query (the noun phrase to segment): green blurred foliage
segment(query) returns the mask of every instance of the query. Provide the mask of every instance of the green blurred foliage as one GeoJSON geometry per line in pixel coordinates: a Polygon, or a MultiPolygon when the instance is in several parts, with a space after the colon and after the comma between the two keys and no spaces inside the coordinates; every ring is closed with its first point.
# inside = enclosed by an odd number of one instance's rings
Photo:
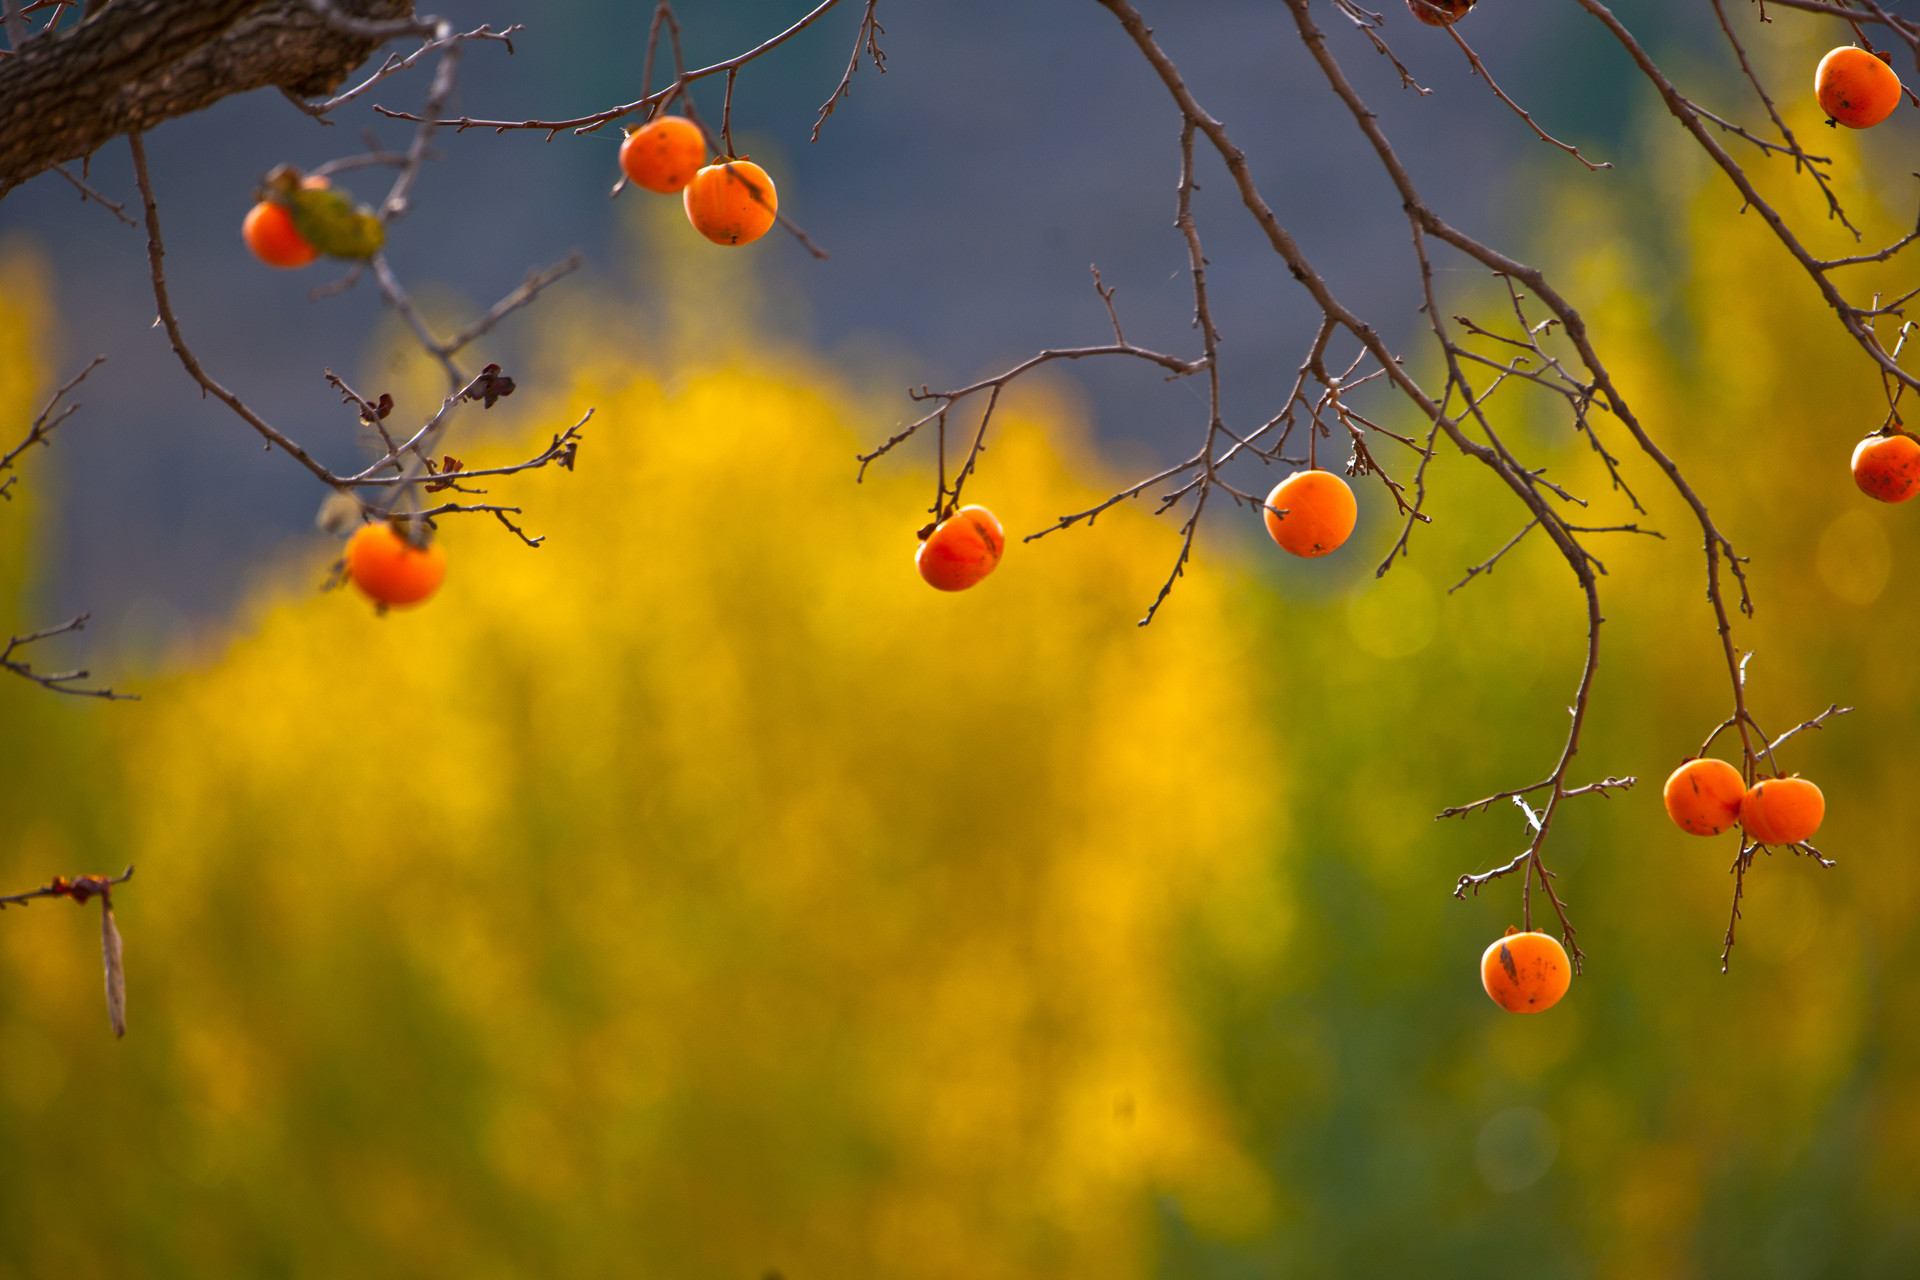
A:
{"type": "MultiPolygon", "coordinates": [[[[0,1276],[1319,1277],[1896,1277],[1920,1271],[1920,1071],[1911,801],[1917,691],[1899,644],[1915,628],[1913,512],[1871,505],[1848,480],[1847,453],[1883,409],[1872,369],[1726,186],[1679,151],[1655,158],[1660,194],[1694,214],[1653,247],[1620,233],[1637,212],[1570,187],[1545,233],[1630,397],[1754,564],[1753,709],[1775,732],[1837,700],[1859,710],[1783,754],[1826,790],[1832,872],[1780,855],[1756,867],[1731,974],[1718,972],[1735,842],[1683,836],[1664,818],[1657,785],[1728,710],[1696,533],[1652,466],[1626,462],[1647,515],[1634,517],[1551,401],[1512,391],[1503,425],[1607,524],[1634,518],[1668,537],[1607,540],[1602,675],[1575,780],[1634,772],[1635,791],[1567,805],[1549,848],[1591,959],[1560,1007],[1523,1019],[1496,1010],[1477,987],[1479,951],[1520,913],[1511,881],[1461,905],[1450,886],[1523,847],[1516,811],[1434,823],[1439,808],[1545,774],[1560,748],[1585,623],[1571,575],[1536,538],[1456,595],[1445,589],[1519,527],[1514,504],[1470,465],[1442,458],[1412,560],[1377,582],[1368,570],[1396,534],[1377,486],[1346,553],[1297,565],[1221,526],[1152,628],[1130,626],[1174,554],[1172,530],[1135,509],[1026,545],[975,592],[936,596],[909,567],[930,481],[896,463],[851,486],[851,453],[885,426],[856,388],[752,336],[743,267],[683,232],[659,243],[657,319],[593,308],[547,321],[567,394],[514,398],[524,431],[464,457],[474,467],[520,456],[528,439],[597,405],[579,473],[514,481],[543,549],[473,521],[448,526],[449,584],[427,607],[378,617],[351,595],[314,596],[319,554],[272,578],[231,638],[177,658],[136,707],[97,707],[0,684],[0,885],[139,863],[118,907],[128,949],[131,1032],[117,1045],[105,1027],[92,916],[55,903],[0,918],[0,1276]]],[[[969,494],[1026,531],[1105,492],[1064,392],[1021,396],[969,494]]],[[[0,422],[30,411],[35,287],[14,267],[0,299],[0,422]]],[[[1826,134],[1849,206],[1877,241],[1900,231],[1876,197],[1896,163],[1826,134]]],[[[1761,175],[1809,223],[1819,196],[1777,164],[1761,175]]],[[[26,591],[20,537],[6,538],[0,600],[26,591]]],[[[1503,296],[1456,306],[1494,325],[1503,296]]]]}

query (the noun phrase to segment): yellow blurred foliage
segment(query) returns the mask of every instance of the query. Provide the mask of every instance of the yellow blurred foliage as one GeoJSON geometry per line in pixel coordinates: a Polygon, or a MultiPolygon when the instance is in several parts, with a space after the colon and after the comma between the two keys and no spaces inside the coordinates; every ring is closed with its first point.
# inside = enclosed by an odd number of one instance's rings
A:
{"type": "MultiPolygon", "coordinates": [[[[1134,511],[1011,553],[992,580],[960,597],[929,591],[911,565],[928,479],[896,466],[856,488],[850,459],[876,424],[851,429],[830,379],[770,377],[739,364],[660,376],[602,348],[582,356],[569,394],[519,411],[546,429],[596,407],[577,474],[541,473],[510,485],[546,545],[531,551],[485,518],[444,521],[448,584],[427,607],[380,616],[352,592],[315,596],[316,561],[259,601],[226,650],[199,669],[149,684],[140,714],[116,720],[135,887],[121,896],[133,976],[131,1053],[171,1097],[165,1157],[193,1186],[260,1202],[287,1275],[340,1274],[348,1259],[387,1260],[353,1274],[980,1277],[1148,1275],[1154,1196],[1223,1231],[1255,1231],[1270,1219],[1271,1186],[1223,1113],[1181,1007],[1179,953],[1187,929],[1211,929],[1251,967],[1271,962],[1288,922],[1270,858],[1279,764],[1247,698],[1262,682],[1249,634],[1227,615],[1221,576],[1198,569],[1152,629],[1130,625],[1175,551],[1170,531],[1134,511]]],[[[1062,403],[1042,393],[1013,404],[972,492],[1019,532],[1097,497],[1048,441],[1076,436],[1062,403]]],[[[0,948],[0,990],[25,1026],[44,1015],[18,993],[86,985],[39,962],[67,947],[0,948]]],[[[173,1246],[198,1274],[251,1271],[244,1238],[216,1230],[225,1265],[182,1225],[173,1246]]],[[[46,1068],[12,1087],[23,1114],[42,1106],[46,1068]]],[[[466,457],[480,467],[522,454],[521,438],[466,457]]]]}

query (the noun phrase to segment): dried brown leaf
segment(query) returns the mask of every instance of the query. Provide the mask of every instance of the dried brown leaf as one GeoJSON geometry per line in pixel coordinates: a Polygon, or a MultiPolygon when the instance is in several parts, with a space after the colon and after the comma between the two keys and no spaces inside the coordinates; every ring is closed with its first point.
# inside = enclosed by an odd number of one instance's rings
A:
{"type": "Polygon", "coordinates": [[[107,1002],[110,1019],[116,1037],[123,1037],[126,1031],[125,1003],[125,983],[122,939],[115,922],[109,899],[102,897],[102,934],[107,1002]]]}

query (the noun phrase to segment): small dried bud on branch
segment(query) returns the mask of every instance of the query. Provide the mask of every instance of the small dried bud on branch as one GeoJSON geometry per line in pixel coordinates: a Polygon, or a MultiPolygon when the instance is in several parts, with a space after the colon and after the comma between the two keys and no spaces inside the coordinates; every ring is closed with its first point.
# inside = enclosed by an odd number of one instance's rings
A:
{"type": "Polygon", "coordinates": [[[501,372],[501,365],[490,363],[484,367],[477,380],[462,393],[464,399],[482,401],[485,408],[492,408],[497,399],[512,395],[516,387],[514,380],[501,372]]]}

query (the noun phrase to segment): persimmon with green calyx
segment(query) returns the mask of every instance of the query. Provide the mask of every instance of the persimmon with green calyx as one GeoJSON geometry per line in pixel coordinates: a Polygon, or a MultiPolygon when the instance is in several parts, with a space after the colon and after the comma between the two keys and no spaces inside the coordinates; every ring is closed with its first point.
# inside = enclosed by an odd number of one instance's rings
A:
{"type": "Polygon", "coordinates": [[[742,245],[761,238],[776,220],[777,194],[771,179],[762,168],[744,158],[719,160],[698,170],[682,192],[686,211],[692,225],[709,240],[722,245],[742,245]]]}
{"type": "Polygon", "coordinates": [[[1407,5],[1412,14],[1423,23],[1434,26],[1449,26],[1463,17],[1471,10],[1476,0],[1407,0],[1407,5]]]}
{"type": "Polygon", "coordinates": [[[1887,503],[1905,502],[1920,493],[1920,442],[1903,432],[1886,435],[1874,435],[1860,441],[1852,454],[1851,471],[1857,487],[1868,496],[1887,503]]]}
{"type": "Polygon", "coordinates": [[[1741,804],[1741,823],[1750,839],[1761,844],[1786,846],[1798,844],[1810,838],[1818,829],[1824,817],[1824,796],[1815,784],[1797,776],[1761,780],[1746,792],[1741,804]]]}
{"type": "Polygon", "coordinates": [[[683,117],[662,116],[627,134],[619,150],[619,163],[626,176],[637,185],[655,193],[669,194],[681,191],[694,177],[707,155],[705,140],[699,127],[683,117]]]}
{"type": "Polygon", "coordinates": [[[1275,485],[1264,503],[1264,520],[1270,536],[1281,547],[1294,555],[1309,558],[1324,556],[1342,546],[1352,532],[1357,519],[1357,502],[1351,489],[1341,477],[1318,469],[1302,471],[1275,485]]]}
{"type": "Polygon", "coordinates": [[[369,207],[354,204],[351,195],[323,180],[303,179],[294,167],[283,164],[267,175],[266,198],[287,208],[300,237],[321,254],[355,260],[369,259],[384,246],[384,226],[369,207]]]}
{"type": "Polygon", "coordinates": [[[344,554],[349,578],[368,598],[383,606],[405,606],[423,602],[439,588],[447,570],[444,550],[436,541],[418,547],[386,520],[361,526],[349,540],[344,554]]]}
{"type": "Polygon", "coordinates": [[[916,550],[916,565],[923,579],[939,590],[952,592],[971,588],[995,570],[1001,560],[1005,542],[1003,529],[996,517],[985,507],[969,504],[936,525],[916,550]]]}
{"type": "Polygon", "coordinates": [[[1570,985],[1572,973],[1568,955],[1559,941],[1544,933],[1509,928],[1506,936],[1491,944],[1483,954],[1481,969],[1484,989],[1494,1002],[1510,1012],[1531,1013],[1543,1011],[1561,1000],[1570,985]]]}
{"type": "Polygon", "coordinates": [[[1884,57],[1853,46],[1842,46],[1832,50],[1822,58],[1816,70],[1815,89],[1820,108],[1835,122],[1856,129],[1870,128],[1886,119],[1898,104],[1902,94],[1901,82],[1884,57]]]}
{"type": "MultiPolygon", "coordinates": [[[[282,172],[278,168],[269,177],[267,189],[243,220],[243,239],[255,256],[269,265],[285,269],[297,268],[309,264],[319,256],[319,251],[302,236],[294,220],[291,198],[285,195],[284,184],[276,183],[282,172]]],[[[330,185],[327,177],[315,175],[299,178],[295,187],[323,189],[330,185]]]]}
{"type": "Polygon", "coordinates": [[[1665,808],[1672,820],[1688,833],[1704,836],[1718,835],[1737,824],[1746,790],[1745,779],[1735,767],[1725,761],[1713,758],[1695,758],[1684,763],[1670,775],[1662,792],[1665,808]]]}

